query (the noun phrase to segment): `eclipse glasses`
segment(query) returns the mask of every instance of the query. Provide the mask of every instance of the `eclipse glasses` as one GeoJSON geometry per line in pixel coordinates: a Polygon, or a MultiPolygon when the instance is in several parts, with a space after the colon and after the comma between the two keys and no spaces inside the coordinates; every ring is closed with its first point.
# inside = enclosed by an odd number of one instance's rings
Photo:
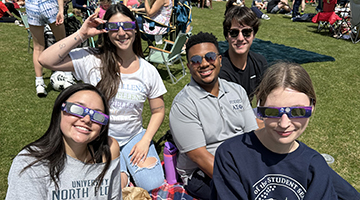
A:
{"type": "Polygon", "coordinates": [[[79,117],[84,117],[89,114],[91,121],[103,125],[106,125],[107,124],[109,120],[109,116],[101,112],[82,106],[74,103],[68,102],[64,102],[61,107],[61,110],[66,112],[72,115],[79,117]]]}
{"type": "Polygon", "coordinates": [[[104,24],[100,24],[98,28],[99,29],[104,29],[108,31],[118,31],[120,28],[121,27],[124,31],[131,30],[135,29],[136,27],[135,21],[129,21],[125,22],[107,22],[104,24]]]}
{"type": "Polygon", "coordinates": [[[257,107],[257,115],[263,118],[281,118],[282,115],[285,114],[289,117],[287,118],[308,118],[311,116],[312,110],[312,106],[302,106],[298,107],[257,107]]]}

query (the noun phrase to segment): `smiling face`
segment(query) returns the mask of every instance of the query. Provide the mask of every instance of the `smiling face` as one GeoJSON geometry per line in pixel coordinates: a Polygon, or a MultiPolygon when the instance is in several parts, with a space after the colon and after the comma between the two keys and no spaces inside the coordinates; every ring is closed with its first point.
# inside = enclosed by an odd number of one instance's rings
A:
{"type": "Polygon", "coordinates": [[[234,19],[232,19],[230,30],[234,30],[235,29],[240,31],[237,37],[231,37],[229,33],[228,34],[226,38],[229,44],[229,52],[232,53],[240,55],[247,54],[249,51],[253,41],[255,37],[254,31],[253,30],[250,36],[251,37],[244,37],[244,36],[241,31],[244,29],[251,29],[252,27],[245,25],[247,26],[244,26],[239,23],[234,19]]]}
{"type": "MultiPolygon", "coordinates": [[[[131,30],[127,30],[125,31],[120,27],[118,31],[110,31],[108,32],[110,40],[117,48],[119,52],[124,51],[130,50],[132,51],[133,44],[135,40],[136,29],[131,30]]],[[[110,22],[127,22],[132,21],[131,18],[127,17],[127,16],[120,13],[118,13],[114,15],[107,21],[110,22]]]]}
{"type": "MultiPolygon", "coordinates": [[[[85,144],[85,145],[89,143],[98,137],[100,133],[102,125],[101,125],[90,120],[89,114],[84,117],[78,117],[70,114],[64,111],[61,111],[61,117],[60,128],[63,134],[63,139],[67,146],[71,146],[75,144],[85,144]]],[[[67,99],[67,102],[75,103],[91,109],[99,111],[103,113],[105,110],[103,102],[100,96],[96,92],[88,90],[83,90],[75,93],[67,99]]]]}
{"type": "Polygon", "coordinates": [[[221,64],[221,55],[217,55],[216,58],[215,62],[212,64],[210,63],[204,58],[206,54],[210,52],[214,52],[218,54],[218,51],[216,47],[213,43],[207,43],[209,42],[205,43],[200,43],[195,45],[190,48],[188,52],[188,56],[189,60],[187,65],[189,69],[193,79],[202,87],[206,90],[208,89],[206,88],[211,88],[216,84],[218,83],[218,75],[220,70],[221,64]],[[197,55],[203,57],[202,59],[202,63],[200,64],[195,64],[190,61],[192,57],[197,55]]]}
{"type": "MultiPolygon", "coordinates": [[[[310,118],[288,118],[287,114],[282,114],[281,118],[264,118],[265,129],[260,130],[262,134],[257,134],[261,142],[269,149],[274,152],[279,153],[288,153],[293,151],[298,147],[298,143],[295,140],[303,133],[307,126],[310,118]]],[[[280,87],[273,90],[271,92],[267,97],[265,102],[264,107],[284,107],[305,106],[310,106],[310,101],[309,97],[305,94],[288,88],[284,88],[280,87]]]]}

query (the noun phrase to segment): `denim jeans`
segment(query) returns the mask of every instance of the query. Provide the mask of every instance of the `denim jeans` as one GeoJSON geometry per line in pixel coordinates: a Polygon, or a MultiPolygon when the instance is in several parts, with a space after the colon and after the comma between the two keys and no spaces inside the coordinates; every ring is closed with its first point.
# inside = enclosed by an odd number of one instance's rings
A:
{"type": "Polygon", "coordinates": [[[211,195],[211,185],[212,179],[207,175],[200,169],[198,167],[198,169],[194,171],[192,176],[191,179],[188,180],[188,184],[184,186],[185,190],[192,196],[203,200],[209,200],[211,195]]]}
{"type": "Polygon", "coordinates": [[[156,158],[156,163],[148,167],[141,168],[136,165],[133,166],[130,162],[131,156],[128,156],[133,146],[141,140],[146,130],[144,129],[141,133],[137,135],[133,138],[126,144],[120,148],[122,157],[121,162],[121,172],[127,171],[133,179],[135,185],[149,191],[156,188],[161,186],[164,182],[164,172],[158,154],[152,141],[150,144],[149,150],[146,158],[152,157],[156,158]]]}

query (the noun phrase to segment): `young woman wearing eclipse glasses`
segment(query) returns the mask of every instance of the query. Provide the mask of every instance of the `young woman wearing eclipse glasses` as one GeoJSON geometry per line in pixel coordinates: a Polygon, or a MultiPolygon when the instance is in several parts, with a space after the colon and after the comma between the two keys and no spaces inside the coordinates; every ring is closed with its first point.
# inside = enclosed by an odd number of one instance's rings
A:
{"type": "Polygon", "coordinates": [[[289,63],[277,63],[267,70],[256,92],[258,103],[258,116],[264,120],[265,128],[240,135],[226,141],[216,150],[213,178],[213,188],[212,199],[261,199],[295,199],[339,199],[359,199],[359,193],[348,183],[329,167],[321,154],[296,139],[305,131],[316,104],[316,95],[309,75],[300,65],[289,63]]]}
{"type": "MultiPolygon", "coordinates": [[[[139,29],[134,16],[130,10],[122,4],[115,4],[108,8],[102,19],[98,18],[95,14],[90,16],[77,32],[52,46],[44,51],[39,60],[45,67],[54,70],[70,70],[78,80],[94,85],[102,91],[110,104],[109,135],[115,138],[119,143],[122,157],[121,171],[131,175],[136,186],[149,190],[159,187],[164,183],[164,173],[156,149],[152,143],[152,139],[163,121],[165,114],[163,95],[167,91],[156,68],[142,58],[143,56],[139,29]],[[80,42],[98,34],[102,34],[102,42],[98,48],[86,48],[74,49],[80,42]],[[146,130],[142,126],[142,112],[146,99],[149,103],[152,115],[146,130]]],[[[101,119],[101,115],[94,114],[92,119],[96,120],[101,119]]],[[[64,110],[71,111],[66,103],[64,110]]],[[[80,106],[76,108],[72,104],[71,108],[77,110],[80,106]]]]}
{"type": "Polygon", "coordinates": [[[69,87],[60,93],[55,101],[50,122],[49,128],[41,138],[25,146],[21,151],[14,159],[9,172],[8,181],[8,187],[6,199],[17,199],[21,200],[30,199],[54,199],[54,195],[59,199],[68,199],[68,194],[72,193],[71,197],[78,199],[121,199],[120,156],[120,149],[116,140],[108,136],[108,119],[109,111],[105,97],[100,91],[90,84],[83,84],[79,83],[69,87]],[[74,188],[73,182],[80,181],[91,181],[95,184],[74,188]],[[77,188],[85,193],[74,192],[77,188]]]}

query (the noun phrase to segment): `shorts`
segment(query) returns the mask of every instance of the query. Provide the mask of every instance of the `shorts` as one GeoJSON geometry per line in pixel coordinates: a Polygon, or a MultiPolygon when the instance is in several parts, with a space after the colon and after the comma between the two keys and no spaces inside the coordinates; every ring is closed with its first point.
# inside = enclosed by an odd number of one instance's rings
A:
{"type": "Polygon", "coordinates": [[[51,24],[55,22],[59,9],[57,0],[26,0],[25,7],[26,7],[26,11],[28,18],[28,22],[30,25],[39,26],[45,26],[45,24],[51,24]]]}
{"type": "Polygon", "coordinates": [[[270,13],[274,14],[278,12],[280,9],[277,4],[274,8],[272,8],[270,13]]]}

